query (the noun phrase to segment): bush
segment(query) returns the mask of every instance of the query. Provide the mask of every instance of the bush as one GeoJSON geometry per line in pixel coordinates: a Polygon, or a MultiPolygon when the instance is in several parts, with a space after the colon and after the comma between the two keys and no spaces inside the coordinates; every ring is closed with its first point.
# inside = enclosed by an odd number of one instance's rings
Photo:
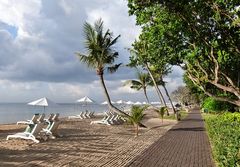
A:
{"type": "Polygon", "coordinates": [[[234,105],[226,102],[218,101],[212,98],[213,97],[210,97],[206,98],[203,102],[202,107],[206,109],[210,112],[214,112],[229,111],[234,111],[235,107],[234,105]]]}
{"type": "Polygon", "coordinates": [[[219,167],[235,167],[240,166],[240,113],[224,113],[226,114],[216,115],[206,115],[205,118],[207,130],[213,147],[213,152],[214,158],[217,162],[219,167]]]}

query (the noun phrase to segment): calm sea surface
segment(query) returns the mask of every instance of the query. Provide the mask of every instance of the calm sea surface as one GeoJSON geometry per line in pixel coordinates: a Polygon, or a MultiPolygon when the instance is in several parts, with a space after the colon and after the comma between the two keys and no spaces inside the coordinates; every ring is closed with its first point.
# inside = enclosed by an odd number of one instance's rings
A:
{"type": "MultiPolygon", "coordinates": [[[[64,117],[72,115],[76,115],[80,113],[80,111],[84,111],[87,109],[93,111],[97,113],[103,112],[107,110],[107,106],[106,105],[102,105],[94,104],[83,106],[85,105],[73,104],[58,104],[54,106],[45,107],[44,111],[44,107],[38,106],[30,106],[24,103],[0,103],[0,124],[16,123],[17,121],[31,119],[34,113],[45,113],[46,117],[51,113],[59,113],[60,117],[64,117]]],[[[121,108],[124,106],[117,106],[121,108]]]]}

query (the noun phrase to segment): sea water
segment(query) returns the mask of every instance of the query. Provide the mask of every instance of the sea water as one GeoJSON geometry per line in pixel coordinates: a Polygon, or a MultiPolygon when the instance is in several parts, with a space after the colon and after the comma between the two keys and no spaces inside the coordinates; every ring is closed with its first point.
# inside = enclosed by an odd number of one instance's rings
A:
{"type": "MultiPolygon", "coordinates": [[[[0,124],[4,124],[15,123],[18,121],[22,121],[27,120],[32,118],[33,114],[38,113],[40,114],[44,112],[47,118],[50,113],[59,113],[61,117],[65,117],[73,115],[77,115],[82,111],[87,111],[85,110],[93,111],[96,113],[100,113],[108,110],[108,109],[107,105],[92,104],[84,105],[75,104],[69,103],[65,103],[57,104],[53,106],[44,107],[42,106],[32,106],[28,105],[25,103],[0,103],[0,124]]],[[[123,109],[127,107],[123,105],[118,105],[117,107],[123,109]]]]}

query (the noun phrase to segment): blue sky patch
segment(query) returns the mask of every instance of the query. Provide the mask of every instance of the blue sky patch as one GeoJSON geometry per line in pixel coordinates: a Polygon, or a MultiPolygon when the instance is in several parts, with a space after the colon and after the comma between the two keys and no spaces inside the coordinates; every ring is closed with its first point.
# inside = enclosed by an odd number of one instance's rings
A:
{"type": "Polygon", "coordinates": [[[14,39],[17,35],[18,28],[14,26],[12,26],[2,22],[0,22],[0,29],[2,29],[6,30],[11,34],[14,39]]]}

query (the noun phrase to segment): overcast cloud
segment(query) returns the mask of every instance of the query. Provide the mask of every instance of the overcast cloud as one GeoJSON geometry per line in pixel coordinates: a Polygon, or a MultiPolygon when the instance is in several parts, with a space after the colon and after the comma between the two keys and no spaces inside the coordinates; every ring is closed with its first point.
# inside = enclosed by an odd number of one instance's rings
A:
{"type": "MultiPolygon", "coordinates": [[[[105,27],[111,29],[116,37],[119,33],[121,37],[115,48],[119,51],[120,55],[117,61],[127,63],[129,55],[125,48],[130,47],[132,42],[137,38],[140,32],[140,28],[135,26],[135,21],[134,17],[128,17],[128,10],[126,0],[20,0],[2,0],[0,3],[0,69],[0,102],[24,102],[44,96],[46,96],[58,102],[71,102],[83,96],[87,95],[95,99],[100,102],[105,100],[97,77],[94,70],[90,70],[84,65],[80,63],[74,53],[75,51],[85,52],[83,45],[83,25],[85,21],[92,23],[97,19],[101,17],[104,21],[105,27]]],[[[125,67],[114,74],[106,74],[106,83],[113,100],[123,99],[128,100],[145,100],[142,95],[142,92],[137,92],[122,86],[123,82],[128,79],[134,78],[134,71],[125,67]]],[[[182,84],[182,71],[177,68],[171,75],[166,78],[169,83],[167,87],[171,90],[182,84]]],[[[155,93],[151,88],[149,91],[150,99],[157,100],[155,93]]]]}

